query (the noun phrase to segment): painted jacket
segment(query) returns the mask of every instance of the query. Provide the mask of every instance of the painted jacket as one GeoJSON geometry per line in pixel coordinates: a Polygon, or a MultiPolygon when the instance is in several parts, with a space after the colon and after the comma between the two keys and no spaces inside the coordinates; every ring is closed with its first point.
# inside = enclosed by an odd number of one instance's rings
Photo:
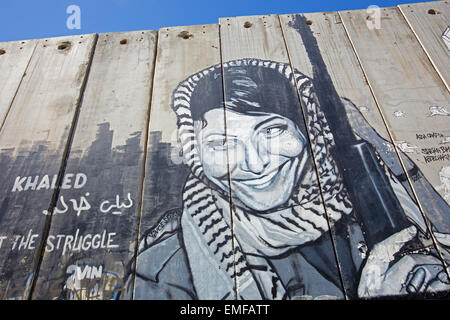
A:
{"type": "MultiPolygon", "coordinates": [[[[177,299],[198,299],[190,269],[186,251],[191,249],[183,241],[181,225],[181,210],[173,210],[166,213],[155,227],[148,231],[142,242],[135,272],[134,299],[156,300],[177,299]]],[[[279,274],[288,294],[288,298],[295,299],[326,298],[342,298],[343,294],[340,288],[340,281],[333,250],[329,237],[325,236],[309,246],[304,246],[298,250],[292,250],[281,257],[269,260],[279,274]]],[[[224,288],[216,288],[216,299],[235,299],[235,293],[224,288]]],[[[361,260],[358,253],[354,252],[356,260],[352,262],[358,264],[361,260]]],[[[131,279],[129,279],[127,287],[131,290],[131,279]]],[[[131,292],[124,296],[129,297],[131,292]]]]}

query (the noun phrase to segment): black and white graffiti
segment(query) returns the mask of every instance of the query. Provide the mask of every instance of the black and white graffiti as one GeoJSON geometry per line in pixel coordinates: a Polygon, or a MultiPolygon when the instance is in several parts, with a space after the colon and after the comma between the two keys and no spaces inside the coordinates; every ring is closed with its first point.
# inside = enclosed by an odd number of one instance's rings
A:
{"type": "MultiPolygon", "coordinates": [[[[169,208],[141,239],[135,272],[134,299],[296,299],[382,296],[423,292],[434,292],[450,289],[449,282],[438,253],[431,249],[423,250],[422,240],[428,237],[426,225],[417,206],[393,162],[386,159],[386,143],[367,123],[354,105],[347,99],[339,100],[345,107],[342,118],[351,125],[358,124],[354,129],[360,145],[369,144],[374,151],[373,158],[377,169],[372,169],[374,177],[381,172],[385,186],[376,185],[373,190],[387,190],[401,206],[384,208],[386,212],[399,211],[401,216],[390,215],[385,220],[394,227],[385,229],[381,212],[363,212],[354,191],[359,188],[369,203],[373,197],[356,175],[351,182],[338,158],[348,156],[336,153],[337,143],[310,79],[287,64],[255,59],[241,59],[210,67],[191,76],[180,84],[173,94],[172,108],[177,117],[178,135],[188,176],[180,193],[178,208],[169,208]],[[380,221],[369,225],[361,216],[378,215],[380,221]]],[[[450,244],[448,235],[438,233],[443,248],[450,244]]],[[[367,147],[361,147],[362,158],[367,157],[367,147]]],[[[384,201],[385,206],[395,202],[384,201]]]]}

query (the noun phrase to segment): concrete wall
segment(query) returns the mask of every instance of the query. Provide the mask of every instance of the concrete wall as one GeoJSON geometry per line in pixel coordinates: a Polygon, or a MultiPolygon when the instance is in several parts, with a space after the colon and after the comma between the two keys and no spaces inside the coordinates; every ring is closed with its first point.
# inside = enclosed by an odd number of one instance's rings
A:
{"type": "Polygon", "coordinates": [[[218,24],[164,28],[157,31],[140,31],[76,36],[0,43],[0,298],[6,299],[351,299],[413,295],[424,297],[447,296],[450,237],[450,209],[449,34],[450,10],[447,0],[385,8],[336,12],[220,18],[218,24]]]}

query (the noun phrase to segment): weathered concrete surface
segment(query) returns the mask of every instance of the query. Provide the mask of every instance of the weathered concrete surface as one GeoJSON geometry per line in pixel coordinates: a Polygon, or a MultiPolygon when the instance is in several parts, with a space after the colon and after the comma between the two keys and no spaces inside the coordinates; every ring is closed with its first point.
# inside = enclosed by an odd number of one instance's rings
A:
{"type": "Polygon", "coordinates": [[[420,297],[447,296],[450,237],[449,130],[448,52],[443,28],[448,26],[449,7],[445,0],[387,8],[320,13],[219,18],[218,24],[164,28],[156,31],[138,31],[0,43],[0,164],[2,171],[0,197],[0,295],[2,299],[354,299],[419,293],[420,297]]]}

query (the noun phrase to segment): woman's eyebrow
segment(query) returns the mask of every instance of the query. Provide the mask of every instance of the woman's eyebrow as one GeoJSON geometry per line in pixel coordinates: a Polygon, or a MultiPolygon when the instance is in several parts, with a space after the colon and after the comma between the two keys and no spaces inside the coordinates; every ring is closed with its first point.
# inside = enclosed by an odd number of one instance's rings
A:
{"type": "Polygon", "coordinates": [[[285,119],[283,117],[275,115],[276,116],[273,116],[257,124],[254,128],[254,130],[256,130],[268,123],[274,120],[282,120],[284,121],[285,119]]]}
{"type": "Polygon", "coordinates": [[[225,137],[225,133],[221,132],[207,131],[205,132],[203,132],[201,136],[202,136],[203,139],[205,139],[211,136],[221,136],[225,137]]]}
{"type": "Polygon", "coordinates": [[[221,138],[223,137],[224,138],[230,137],[234,138],[238,137],[235,135],[227,134],[227,135],[224,133],[210,132],[208,132],[203,135],[202,139],[206,139],[212,136],[217,136],[221,138]]]}

